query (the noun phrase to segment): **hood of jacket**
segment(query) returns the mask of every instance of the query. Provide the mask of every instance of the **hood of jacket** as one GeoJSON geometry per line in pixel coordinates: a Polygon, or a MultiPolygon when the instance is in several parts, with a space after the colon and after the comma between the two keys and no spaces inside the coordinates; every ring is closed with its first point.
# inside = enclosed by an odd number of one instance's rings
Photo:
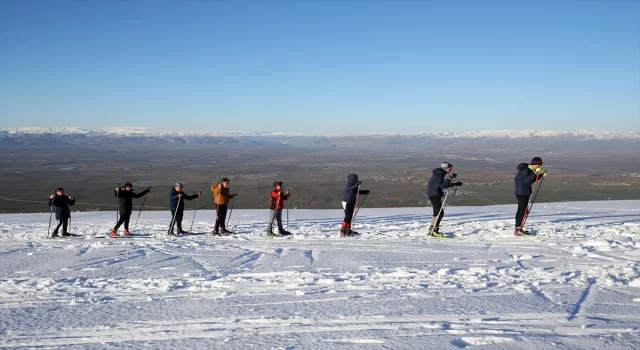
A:
{"type": "Polygon", "coordinates": [[[348,185],[351,186],[355,185],[358,181],[358,176],[355,174],[349,174],[348,177],[348,185]]]}
{"type": "Polygon", "coordinates": [[[520,171],[527,169],[529,165],[528,163],[521,163],[517,166],[517,170],[520,171]]]}
{"type": "Polygon", "coordinates": [[[446,171],[441,168],[437,168],[432,171],[433,175],[445,175],[446,173],[446,171]]]}

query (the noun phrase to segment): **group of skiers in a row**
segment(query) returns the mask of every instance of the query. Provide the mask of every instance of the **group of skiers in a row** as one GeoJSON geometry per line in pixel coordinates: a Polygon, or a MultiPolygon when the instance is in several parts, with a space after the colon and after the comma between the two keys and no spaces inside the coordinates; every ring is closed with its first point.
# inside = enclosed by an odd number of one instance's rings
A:
{"type": "MultiPolygon", "coordinates": [[[[433,214],[429,228],[429,235],[437,237],[445,236],[440,232],[440,223],[444,215],[444,206],[447,198],[444,190],[462,186],[462,181],[455,181],[457,174],[452,171],[453,165],[448,162],[442,162],[441,166],[433,170],[427,186],[427,194],[432,206],[433,214]]],[[[515,221],[514,235],[529,235],[528,231],[522,229],[528,213],[529,201],[533,191],[532,185],[548,174],[542,167],[542,158],[534,157],[530,163],[522,163],[518,165],[515,177],[515,193],[518,203],[515,221]]],[[[342,204],[344,215],[340,232],[340,236],[353,236],[359,234],[351,229],[358,202],[359,195],[368,195],[371,191],[360,189],[362,183],[356,174],[349,174],[342,204]]],[[[117,186],[113,192],[119,202],[119,219],[109,234],[112,237],[119,237],[118,230],[124,223],[123,236],[133,236],[129,231],[129,223],[133,207],[133,199],[143,197],[151,190],[151,186],[139,193],[134,193],[132,183],[126,183],[123,187],[117,186]]],[[[283,228],[282,220],[282,212],[284,208],[284,202],[291,197],[290,189],[283,189],[283,182],[275,181],[270,194],[270,209],[267,228],[267,236],[286,236],[292,234],[283,228]],[[273,222],[277,221],[277,233],[273,229],[273,222]]],[[[238,197],[237,193],[230,193],[228,178],[223,179],[211,185],[216,213],[215,225],[212,234],[216,236],[234,233],[226,228],[227,207],[231,199],[238,197]]],[[[184,201],[201,197],[202,191],[190,196],[183,192],[183,184],[179,182],[174,184],[170,192],[171,221],[168,233],[177,236],[187,233],[182,228],[184,201]]],[[[76,202],[73,197],[65,195],[63,188],[58,188],[55,193],[49,197],[49,206],[55,207],[58,224],[51,237],[58,237],[59,227],[63,226],[61,236],[69,236],[67,229],[71,206],[76,202]]]]}

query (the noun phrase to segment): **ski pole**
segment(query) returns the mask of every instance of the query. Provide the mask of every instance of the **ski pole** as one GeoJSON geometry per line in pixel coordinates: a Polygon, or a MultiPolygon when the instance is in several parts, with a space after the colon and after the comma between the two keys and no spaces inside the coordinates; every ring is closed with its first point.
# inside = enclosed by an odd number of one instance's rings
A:
{"type": "Polygon", "coordinates": [[[118,210],[119,204],[119,191],[120,187],[118,183],[117,185],[116,195],[117,199],[116,214],[116,226],[119,219],[119,208],[118,210]]]}
{"type": "MultiPolygon", "coordinates": [[[[457,185],[449,198],[450,189],[451,187],[448,188],[443,201],[440,209],[436,217],[439,218],[441,214],[446,206],[447,202],[447,199],[451,200],[451,199],[455,194],[458,188],[458,186],[457,185]]],[[[435,228],[435,225],[432,227],[431,227],[428,233],[430,236],[435,228]]]]}
{"type": "Polygon", "coordinates": [[[171,221],[168,233],[169,236],[173,231],[173,227],[175,223],[175,221],[180,203],[182,198],[180,197],[179,197],[177,206],[176,207],[173,217],[171,221]]]}
{"type": "Polygon", "coordinates": [[[147,198],[145,194],[145,199],[144,197],[143,202],[139,211],[139,213],[137,217],[136,221],[133,226],[133,228],[134,230],[136,226],[142,210],[145,204],[147,198]]]}
{"type": "Polygon", "coordinates": [[[229,215],[228,216],[228,217],[225,227],[229,227],[228,226],[230,220],[234,205],[235,201],[235,196],[232,201],[232,203],[229,215]]]}
{"type": "MultiPolygon", "coordinates": [[[[521,223],[519,231],[517,232],[519,235],[522,230],[523,230],[526,219],[527,219],[532,208],[540,188],[544,179],[544,177],[542,177],[538,185],[538,186],[533,185],[535,186],[535,190],[533,196],[531,196],[521,223]]],[[[539,174],[536,178],[536,182],[538,182],[539,174]]]]}
{"type": "Polygon", "coordinates": [[[366,199],[367,198],[367,194],[365,194],[362,200],[358,206],[357,209],[354,214],[354,218],[356,217],[358,212],[359,212],[359,210],[366,199]]]}
{"type": "Polygon", "coordinates": [[[351,221],[351,231],[353,231],[353,227],[355,226],[355,222],[357,211],[356,209],[359,209],[358,203],[359,197],[360,186],[359,184],[356,193],[356,198],[354,210],[354,214],[351,221]]]}
{"type": "Polygon", "coordinates": [[[47,235],[48,240],[50,237],[51,239],[50,234],[50,229],[52,217],[53,209],[53,201],[50,207],[50,212],[49,225],[47,235]]]}
{"type": "Polygon", "coordinates": [[[194,212],[190,228],[189,233],[193,232],[192,231],[192,229],[196,214],[199,203],[199,201],[201,196],[199,196],[197,201],[196,204],[196,210],[195,208],[194,212]]]}

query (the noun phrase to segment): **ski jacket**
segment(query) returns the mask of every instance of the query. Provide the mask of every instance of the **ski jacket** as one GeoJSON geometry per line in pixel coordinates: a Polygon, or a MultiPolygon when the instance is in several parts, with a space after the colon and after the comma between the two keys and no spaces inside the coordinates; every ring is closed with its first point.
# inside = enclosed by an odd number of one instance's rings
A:
{"type": "Polygon", "coordinates": [[[348,180],[343,199],[343,201],[349,204],[356,205],[356,200],[357,194],[366,194],[370,193],[369,190],[359,190],[359,186],[361,185],[361,181],[358,180],[358,176],[355,174],[348,174],[348,180]]]}
{"type": "Polygon", "coordinates": [[[191,200],[197,198],[198,196],[197,194],[191,195],[192,196],[187,195],[182,191],[177,191],[173,187],[170,192],[170,205],[171,211],[176,211],[182,212],[184,209],[184,201],[187,200],[191,200]],[[179,194],[182,194],[182,198],[178,197],[179,194]]]}
{"type": "Polygon", "coordinates": [[[515,176],[515,196],[530,196],[532,193],[532,184],[538,180],[542,178],[542,176],[537,176],[534,171],[530,168],[528,163],[520,163],[517,167],[517,172],[515,176]]]}
{"type": "Polygon", "coordinates": [[[118,198],[119,204],[119,211],[121,215],[126,215],[132,213],[133,205],[133,198],[139,198],[145,195],[149,192],[149,189],[143,191],[137,194],[132,191],[128,191],[124,189],[122,189],[119,191],[114,190],[114,195],[118,198]]]}
{"type": "Polygon", "coordinates": [[[432,171],[432,175],[428,182],[427,189],[427,193],[428,197],[443,197],[444,193],[443,189],[450,188],[452,184],[450,179],[445,179],[446,171],[441,168],[437,168],[432,171]]]}
{"type": "Polygon", "coordinates": [[[69,206],[74,205],[75,199],[71,199],[65,195],[59,196],[55,194],[53,199],[49,198],[48,202],[49,206],[55,206],[56,220],[62,220],[70,218],[70,210],[69,206]]]}
{"type": "Polygon", "coordinates": [[[228,201],[232,198],[235,198],[236,194],[230,194],[229,187],[219,186],[222,182],[218,182],[211,185],[211,190],[213,194],[214,198],[214,203],[220,205],[226,205],[230,202],[228,201]]]}
{"type": "Polygon", "coordinates": [[[284,200],[288,200],[291,194],[287,195],[282,189],[278,190],[274,188],[270,193],[270,209],[272,210],[279,209],[283,209],[284,207],[284,200]]]}

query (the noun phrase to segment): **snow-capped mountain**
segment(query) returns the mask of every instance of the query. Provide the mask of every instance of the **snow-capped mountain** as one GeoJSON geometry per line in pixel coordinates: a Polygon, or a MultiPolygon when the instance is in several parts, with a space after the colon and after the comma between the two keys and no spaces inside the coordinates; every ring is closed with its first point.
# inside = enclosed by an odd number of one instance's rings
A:
{"type": "Polygon", "coordinates": [[[91,136],[121,136],[152,137],[182,136],[227,137],[275,136],[282,137],[314,137],[340,137],[359,136],[382,137],[414,137],[437,138],[468,138],[481,139],[504,138],[530,138],[553,137],[577,139],[640,139],[640,132],[623,132],[599,130],[581,130],[565,131],[532,129],[528,130],[485,130],[463,131],[440,131],[416,133],[345,133],[307,133],[224,131],[207,132],[203,131],[190,131],[141,127],[117,127],[95,128],[65,127],[25,127],[21,128],[10,128],[0,129],[0,136],[36,135],[49,134],[75,134],[91,136]]]}

